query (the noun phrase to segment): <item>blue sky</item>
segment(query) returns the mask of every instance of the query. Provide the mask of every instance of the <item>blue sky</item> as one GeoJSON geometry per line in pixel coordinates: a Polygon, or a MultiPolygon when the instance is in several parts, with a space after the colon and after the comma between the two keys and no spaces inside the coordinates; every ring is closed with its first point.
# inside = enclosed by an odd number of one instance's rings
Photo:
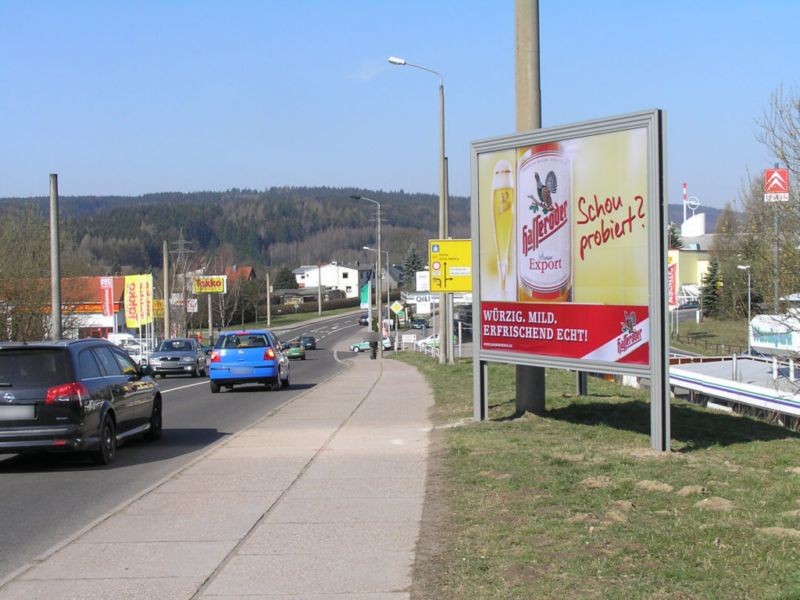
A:
{"type": "MultiPolygon", "coordinates": [[[[174,0],[127,2],[0,0],[0,197],[48,195],[48,173],[58,172],[61,195],[135,195],[152,192],[316,185],[438,193],[438,79],[429,73],[387,63],[390,54],[435,69],[444,75],[446,102],[446,141],[452,194],[470,194],[470,142],[515,131],[514,46],[514,0],[494,1],[180,1],[174,0]]],[[[800,1],[639,1],[540,0],[542,83],[542,125],[547,127],[655,108],[666,110],[668,191],[670,203],[680,203],[684,180],[702,205],[720,207],[736,198],[748,177],[758,177],[775,160],[755,138],[755,122],[768,107],[770,96],[779,85],[796,91],[800,1]]]]}

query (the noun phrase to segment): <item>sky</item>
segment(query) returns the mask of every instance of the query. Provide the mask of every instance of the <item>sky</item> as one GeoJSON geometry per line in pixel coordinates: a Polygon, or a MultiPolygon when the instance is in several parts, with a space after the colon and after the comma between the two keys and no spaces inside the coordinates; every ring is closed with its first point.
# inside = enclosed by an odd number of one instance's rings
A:
{"type": "MultiPolygon", "coordinates": [[[[451,195],[470,196],[471,142],[515,132],[514,7],[513,0],[405,0],[400,2],[340,0],[180,1],[0,0],[0,197],[49,195],[49,173],[59,173],[59,195],[119,195],[282,186],[329,186],[439,194],[439,80],[432,73],[386,61],[393,55],[440,72],[444,80],[446,140],[451,195]]],[[[666,112],[668,202],[681,202],[683,181],[702,206],[722,207],[738,198],[744,185],[776,160],[756,138],[757,122],[765,113],[777,88],[798,92],[800,0],[725,1],[539,0],[542,124],[545,128],[658,108],[666,112]]]]}

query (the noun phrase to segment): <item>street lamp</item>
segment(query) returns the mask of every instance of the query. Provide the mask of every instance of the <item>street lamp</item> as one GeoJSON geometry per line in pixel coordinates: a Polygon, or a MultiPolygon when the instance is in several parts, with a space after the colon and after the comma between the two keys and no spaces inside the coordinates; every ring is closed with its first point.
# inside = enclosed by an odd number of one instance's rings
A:
{"type": "MultiPolygon", "coordinates": [[[[383,357],[382,328],[381,299],[380,301],[381,281],[381,253],[377,252],[377,265],[376,284],[377,288],[376,295],[376,307],[378,318],[378,330],[380,339],[379,344],[381,357],[383,357]]],[[[358,195],[350,195],[352,199],[369,201],[377,206],[377,223],[376,246],[379,251],[381,247],[381,206],[379,202],[370,198],[358,195]]]]}
{"type": "MultiPolygon", "coordinates": [[[[448,236],[448,206],[446,173],[447,165],[445,149],[444,88],[442,75],[438,72],[425,66],[409,63],[405,59],[390,55],[387,62],[399,66],[408,66],[432,73],[439,78],[440,118],[440,156],[439,207],[439,238],[445,240],[448,236]]],[[[451,333],[452,321],[446,294],[441,294],[440,305],[442,317],[440,352],[440,363],[452,362],[452,337],[451,333]]]]}
{"type": "MultiPolygon", "coordinates": [[[[387,279],[387,297],[386,301],[387,313],[387,318],[389,318],[390,296],[390,283],[388,279],[389,269],[389,256],[388,251],[384,250],[380,250],[380,253],[383,253],[386,257],[387,279]]],[[[375,252],[379,252],[378,250],[367,246],[362,246],[362,249],[365,250],[375,252]]]]}
{"type": "Polygon", "coordinates": [[[752,354],[751,353],[751,278],[750,265],[737,265],[737,269],[747,271],[748,291],[748,355],[752,354]]]}

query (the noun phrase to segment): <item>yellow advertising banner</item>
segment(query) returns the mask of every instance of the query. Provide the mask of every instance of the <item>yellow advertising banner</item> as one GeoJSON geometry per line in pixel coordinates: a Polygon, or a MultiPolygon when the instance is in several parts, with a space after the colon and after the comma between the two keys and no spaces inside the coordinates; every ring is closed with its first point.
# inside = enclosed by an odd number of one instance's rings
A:
{"type": "Polygon", "coordinates": [[[193,294],[204,293],[226,293],[226,287],[227,277],[223,275],[215,275],[211,276],[198,276],[193,279],[193,294]]]}
{"type": "Polygon", "coordinates": [[[124,300],[125,308],[126,326],[129,328],[134,328],[151,323],[153,319],[153,287],[151,274],[146,274],[142,275],[131,275],[125,276],[124,300]]]}

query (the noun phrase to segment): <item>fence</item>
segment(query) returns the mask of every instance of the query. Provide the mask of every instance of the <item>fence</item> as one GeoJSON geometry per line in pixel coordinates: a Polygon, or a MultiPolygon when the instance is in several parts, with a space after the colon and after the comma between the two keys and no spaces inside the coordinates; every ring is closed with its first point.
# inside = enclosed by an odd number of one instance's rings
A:
{"type": "Polygon", "coordinates": [[[712,351],[715,355],[738,354],[746,354],[749,347],[736,344],[726,344],[718,341],[706,339],[696,334],[683,335],[672,333],[671,340],[690,345],[701,347],[707,351],[712,351]]]}

